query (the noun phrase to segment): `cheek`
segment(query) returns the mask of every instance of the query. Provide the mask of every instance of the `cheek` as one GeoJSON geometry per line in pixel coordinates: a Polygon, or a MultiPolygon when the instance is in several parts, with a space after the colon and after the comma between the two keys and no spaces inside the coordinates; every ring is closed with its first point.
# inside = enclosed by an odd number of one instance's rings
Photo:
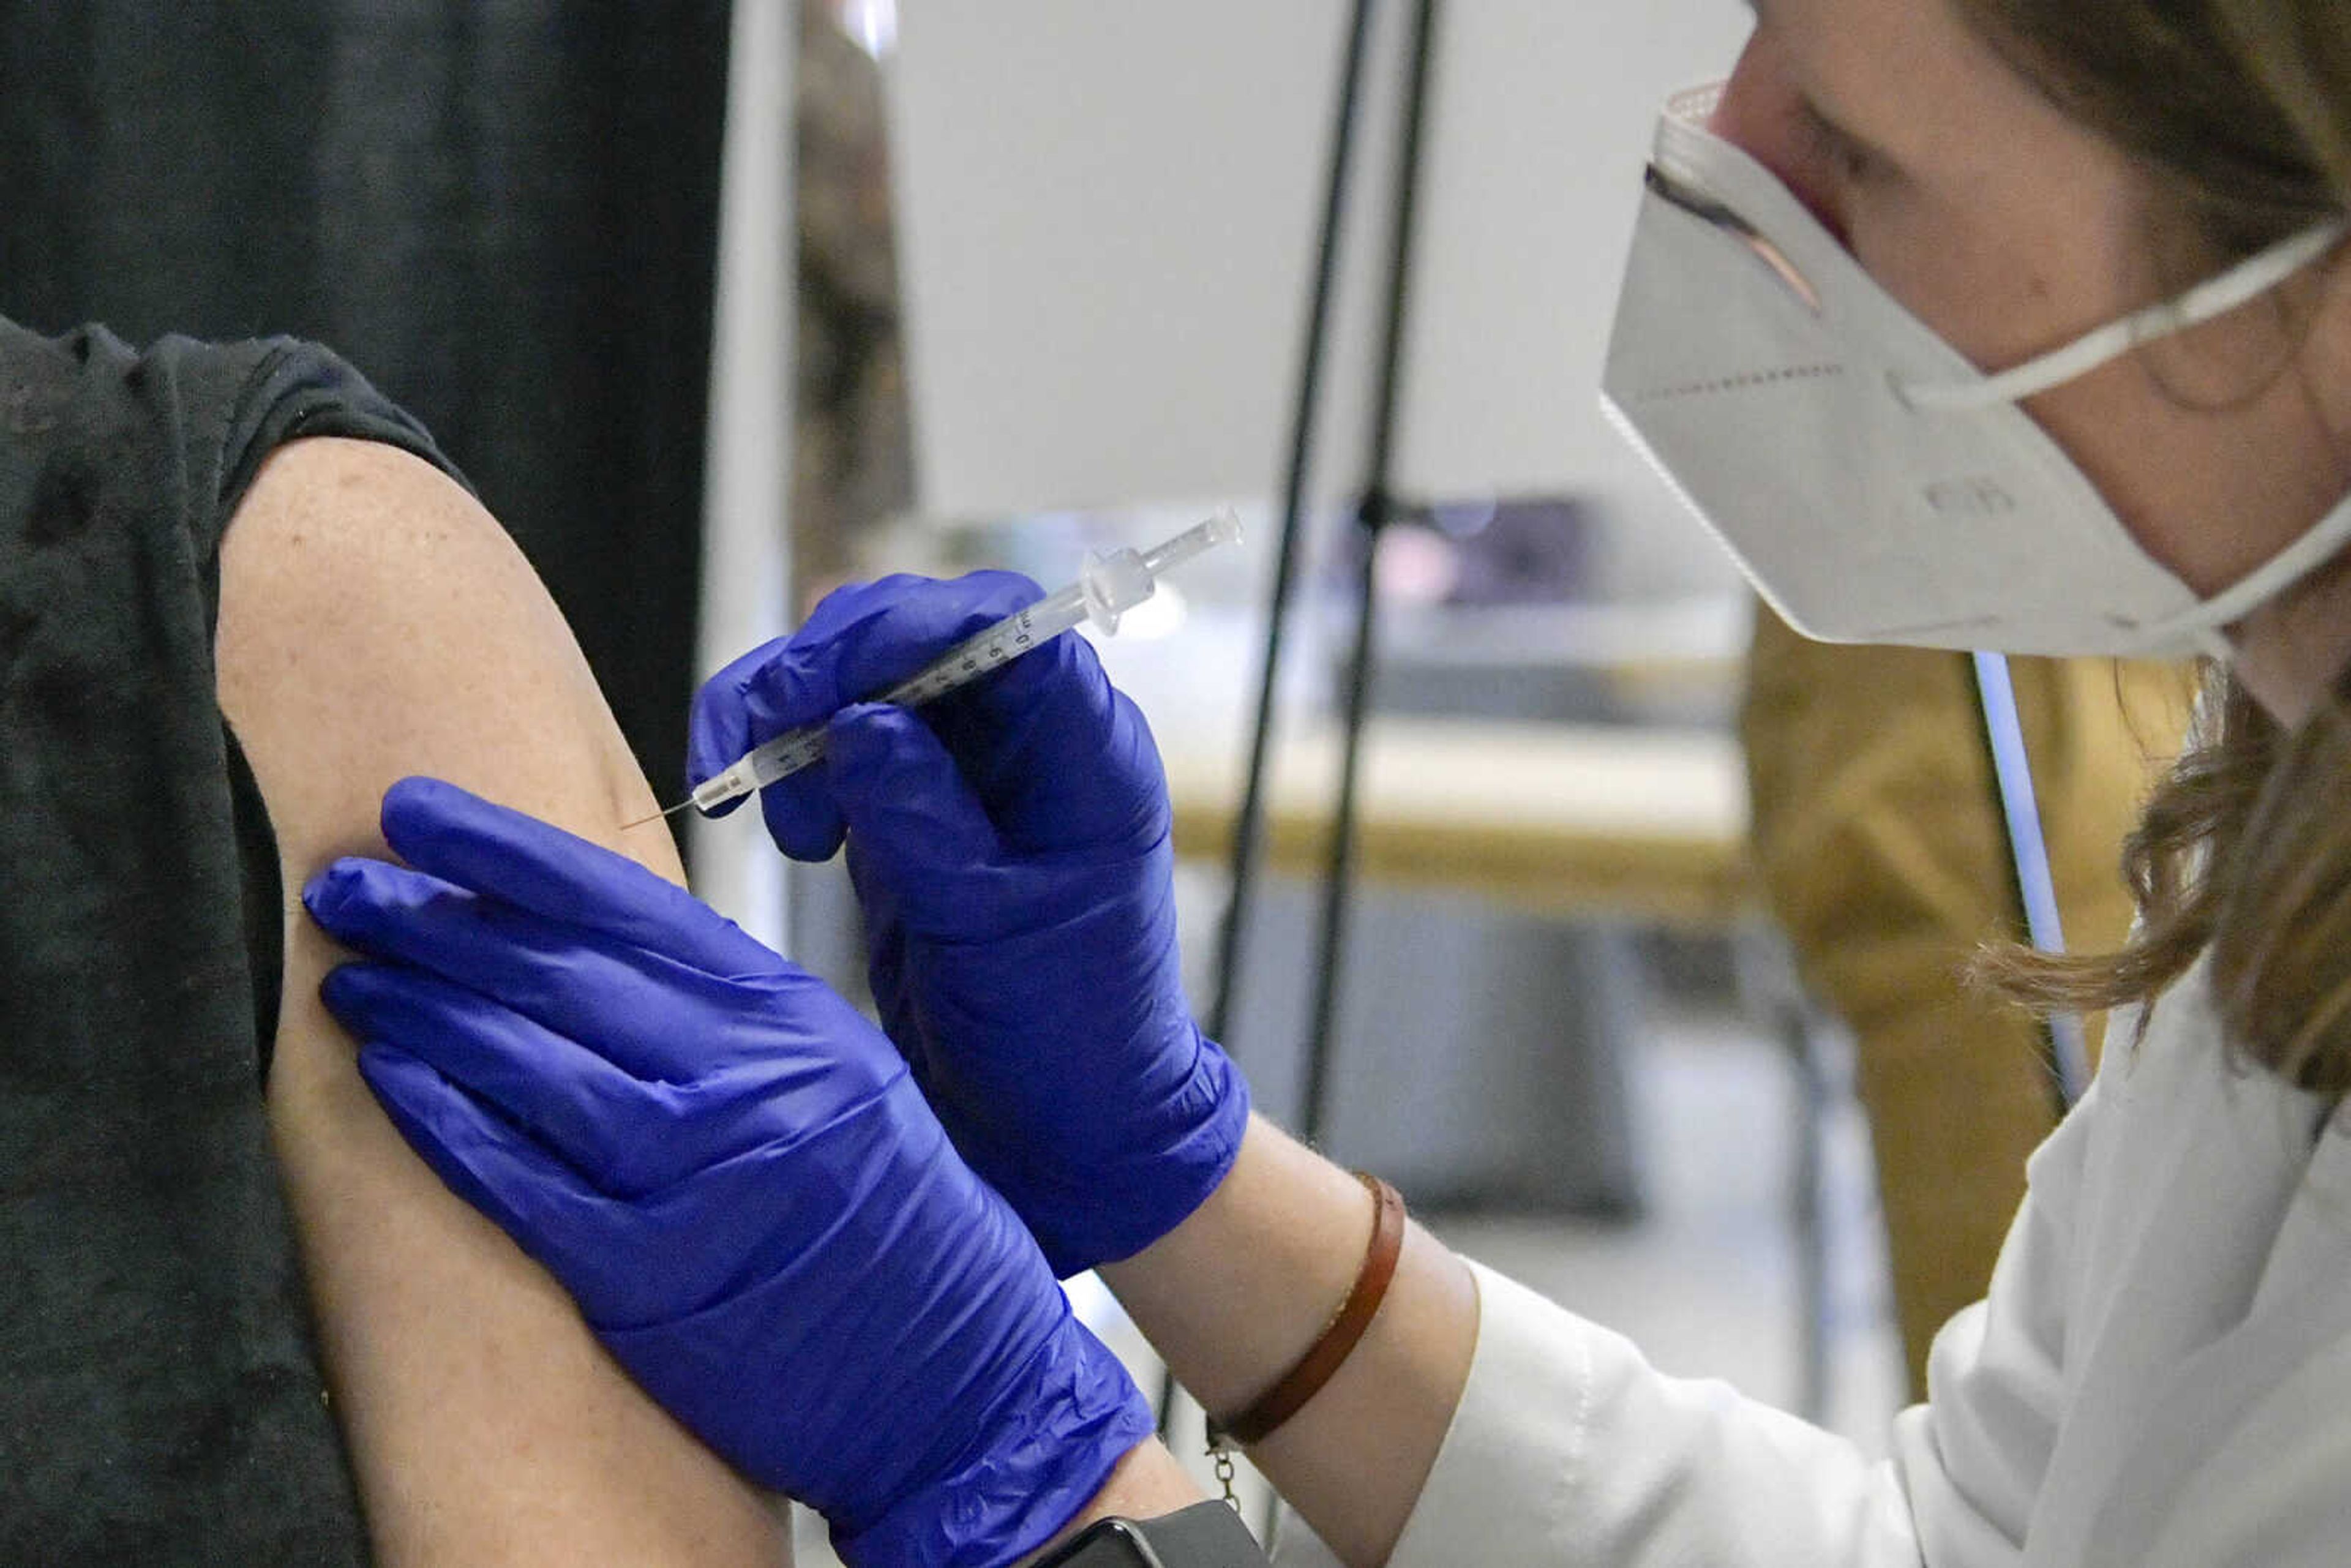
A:
{"type": "Polygon", "coordinates": [[[2195,536],[2168,524],[2162,483],[2150,473],[2147,447],[2162,438],[2162,409],[2150,406],[2143,374],[2127,361],[2103,368],[2076,382],[2027,400],[2021,407],[2061,448],[2113,509],[2142,549],[2201,593],[2223,585],[2210,580],[2217,564],[2203,559],[2195,536]]]}
{"type": "Polygon", "coordinates": [[[2342,497],[2343,474],[2323,424],[2296,411],[2301,402],[2294,377],[2283,377],[2258,397],[2228,408],[2198,408],[2183,402],[2138,359],[2126,359],[2026,402],[2025,408],[2098,489],[2142,549],[2203,597],[2220,592],[2268,559],[2342,497]]]}
{"type": "Polygon", "coordinates": [[[2077,133],[2046,132],[1951,147],[1917,177],[1869,184],[1853,193],[1847,202],[1848,243],[1857,260],[1896,299],[1980,370],[2001,371],[2068,343],[2153,298],[2135,278],[2145,271],[2141,243],[2146,223],[2140,186],[2118,153],[2077,133]]]}
{"type": "Polygon", "coordinates": [[[1845,243],[1857,262],[1887,294],[1977,368],[1989,372],[2003,370],[2067,339],[2053,330],[2055,287],[2031,250],[1992,242],[1951,221],[1938,222],[1915,213],[1917,201],[1896,195],[1855,204],[1845,243]]]}

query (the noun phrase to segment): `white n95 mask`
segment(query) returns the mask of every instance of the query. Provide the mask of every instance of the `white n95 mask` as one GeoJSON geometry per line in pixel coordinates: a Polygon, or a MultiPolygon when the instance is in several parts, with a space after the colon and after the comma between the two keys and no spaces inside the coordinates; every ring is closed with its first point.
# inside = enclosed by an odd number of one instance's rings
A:
{"type": "Polygon", "coordinates": [[[1661,119],[1602,384],[1612,418],[1730,551],[1763,597],[1797,629],[1822,640],[2053,654],[2227,654],[2220,631],[2327,560],[2351,536],[2351,497],[2271,560],[2210,600],[2203,600],[2140,548],[2090,481],[2017,402],[2152,341],[2247,303],[2326,252],[2343,234],[2341,225],[2304,233],[2185,294],[2001,374],[1986,376],[1887,294],[1769,169],[1704,128],[1719,89],[1678,95],[1661,119]]]}

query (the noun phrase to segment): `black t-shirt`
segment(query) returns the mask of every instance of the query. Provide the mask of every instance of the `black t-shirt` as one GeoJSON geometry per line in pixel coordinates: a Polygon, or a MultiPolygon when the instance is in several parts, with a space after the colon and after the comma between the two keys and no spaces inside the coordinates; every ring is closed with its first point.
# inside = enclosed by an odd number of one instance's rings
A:
{"type": "Polygon", "coordinates": [[[448,467],[423,431],[327,351],[286,340],[212,346],[169,338],[139,353],[99,329],[46,340],[0,320],[0,1562],[334,1565],[367,1560],[359,1509],[319,1365],[258,1089],[275,1025],[284,903],[266,814],[216,705],[213,654],[220,542],[233,510],[267,453],[298,435],[382,439],[448,467]]]}

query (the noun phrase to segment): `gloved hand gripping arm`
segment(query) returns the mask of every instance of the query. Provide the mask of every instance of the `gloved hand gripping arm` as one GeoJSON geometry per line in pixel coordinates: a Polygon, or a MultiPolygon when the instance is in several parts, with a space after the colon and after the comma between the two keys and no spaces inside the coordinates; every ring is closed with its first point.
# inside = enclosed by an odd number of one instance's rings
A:
{"type": "Polygon", "coordinates": [[[1172,891],[1171,813],[1157,751],[1140,712],[1110,684],[1088,643],[1071,633],[916,711],[849,702],[912,674],[946,648],[1041,596],[1037,585],[1013,573],[979,572],[951,582],[900,576],[835,591],[798,633],[747,654],[705,685],[695,708],[688,776],[698,783],[774,734],[831,716],[826,762],[767,788],[760,800],[770,832],[786,854],[820,861],[847,841],[851,872],[867,920],[872,987],[886,1026],[963,1155],[1019,1212],[1062,1275],[1134,1254],[1181,1223],[1224,1178],[1249,1121],[1248,1086],[1222,1051],[1198,1033],[1181,986],[1172,891]]]}
{"type": "Polygon", "coordinates": [[[747,1474],[824,1512],[847,1561],[942,1568],[1005,1563],[1040,1543],[1092,1498],[1121,1458],[1151,1434],[1149,1411],[1114,1358],[1081,1327],[1016,1215],[957,1158],[893,1044],[834,994],[673,885],[631,862],[447,785],[412,779],[386,795],[383,834],[408,866],[345,859],[306,889],[305,904],[330,935],[378,960],[336,969],[324,988],[330,1008],[361,1041],[361,1071],[401,1129],[446,1182],[499,1224],[570,1290],[598,1336],[652,1394],[747,1474]]]}

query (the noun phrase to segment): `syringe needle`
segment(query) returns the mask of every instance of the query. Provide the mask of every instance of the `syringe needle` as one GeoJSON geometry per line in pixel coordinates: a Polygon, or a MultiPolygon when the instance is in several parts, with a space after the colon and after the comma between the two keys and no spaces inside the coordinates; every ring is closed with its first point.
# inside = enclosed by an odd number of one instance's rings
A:
{"type": "Polygon", "coordinates": [[[690,798],[673,806],[622,825],[620,831],[626,831],[657,821],[684,810],[694,803],[690,798]]]}

